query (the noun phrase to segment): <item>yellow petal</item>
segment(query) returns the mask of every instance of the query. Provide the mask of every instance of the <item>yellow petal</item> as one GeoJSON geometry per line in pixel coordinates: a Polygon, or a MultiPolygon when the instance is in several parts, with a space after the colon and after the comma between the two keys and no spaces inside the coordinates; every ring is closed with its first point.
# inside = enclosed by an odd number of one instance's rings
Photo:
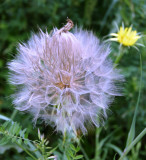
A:
{"type": "Polygon", "coordinates": [[[118,36],[118,34],[114,33],[109,34],[112,36],[118,36]]]}
{"type": "Polygon", "coordinates": [[[118,41],[118,38],[110,38],[111,41],[118,41]]]}

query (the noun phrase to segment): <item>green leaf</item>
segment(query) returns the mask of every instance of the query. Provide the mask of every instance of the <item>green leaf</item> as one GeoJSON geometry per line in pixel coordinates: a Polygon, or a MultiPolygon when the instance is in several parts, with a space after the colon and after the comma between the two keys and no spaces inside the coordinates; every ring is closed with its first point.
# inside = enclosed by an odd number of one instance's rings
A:
{"type": "Polygon", "coordinates": [[[72,157],[74,157],[73,153],[71,149],[67,149],[66,153],[70,155],[72,157]]]}
{"type": "Polygon", "coordinates": [[[79,148],[81,147],[77,146],[76,151],[77,152],[81,149],[79,148]]]}
{"type": "Polygon", "coordinates": [[[20,137],[17,141],[19,145],[20,144],[21,146],[22,140],[20,137]]]}
{"type": "Polygon", "coordinates": [[[135,128],[136,118],[137,114],[140,101],[141,92],[142,78],[142,62],[141,53],[140,56],[140,74],[141,72],[140,78],[140,80],[139,84],[140,82],[138,97],[136,106],[133,118],[130,130],[128,134],[127,142],[126,143],[126,147],[124,148],[126,148],[131,144],[135,137],[135,128]]]}
{"type": "MultiPolygon", "coordinates": [[[[122,154],[122,150],[118,147],[115,145],[109,143],[105,146],[107,146],[113,149],[121,156],[122,154]]],[[[125,160],[127,160],[126,156],[124,159],[125,160]]]]}
{"type": "Polygon", "coordinates": [[[26,157],[26,160],[34,160],[30,157],[26,157]]]}
{"type": "Polygon", "coordinates": [[[108,143],[109,144],[105,145],[113,149],[120,155],[122,155],[122,150],[118,147],[112,144],[108,143]]]}
{"type": "Polygon", "coordinates": [[[74,151],[77,152],[77,150],[73,144],[70,144],[70,148],[74,151]]]}
{"type": "Polygon", "coordinates": [[[20,132],[20,137],[25,138],[25,135],[26,129],[22,130],[20,132]]]}
{"type": "Polygon", "coordinates": [[[117,152],[114,156],[113,160],[117,160],[116,159],[117,152]]]}
{"type": "Polygon", "coordinates": [[[11,141],[12,141],[12,143],[16,142],[17,141],[17,137],[13,137],[11,141]]]}
{"type": "MultiPolygon", "coordinates": [[[[36,148],[29,140],[27,144],[28,145],[31,151],[37,150],[36,149],[36,148]]],[[[34,153],[37,157],[37,158],[41,157],[41,153],[38,151],[34,152],[34,153]]]]}
{"type": "MultiPolygon", "coordinates": [[[[47,152],[49,155],[53,153],[58,147],[58,146],[54,148],[48,152],[47,152]]],[[[52,147],[46,147],[50,149],[52,147]]]]}
{"type": "Polygon", "coordinates": [[[123,153],[119,159],[119,160],[123,160],[124,158],[134,146],[137,142],[139,142],[140,139],[144,136],[145,136],[146,132],[146,128],[133,140],[135,141],[131,141],[133,142],[125,149],[123,153]]]}
{"type": "Polygon", "coordinates": [[[9,141],[10,140],[6,137],[5,137],[1,139],[0,142],[0,146],[2,146],[8,143],[9,141]]]}
{"type": "Polygon", "coordinates": [[[26,139],[24,140],[24,144],[26,144],[27,145],[29,141],[30,140],[26,139]]]}
{"type": "Polygon", "coordinates": [[[116,131],[119,129],[115,130],[108,135],[99,142],[99,148],[102,148],[106,141],[116,133],[114,132],[118,132],[116,131]]]}
{"type": "Polygon", "coordinates": [[[74,160],[80,159],[83,158],[83,155],[79,155],[75,157],[74,160]]]}

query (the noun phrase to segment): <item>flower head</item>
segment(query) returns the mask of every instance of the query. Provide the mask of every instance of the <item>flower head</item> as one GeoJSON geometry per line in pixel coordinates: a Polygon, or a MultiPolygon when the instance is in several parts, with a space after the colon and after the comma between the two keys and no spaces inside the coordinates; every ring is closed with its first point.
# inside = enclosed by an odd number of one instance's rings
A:
{"type": "Polygon", "coordinates": [[[96,126],[99,126],[99,120],[103,113],[106,117],[106,112],[114,96],[119,95],[118,90],[114,83],[116,81],[123,77],[117,73],[119,72],[113,67],[111,60],[107,58],[110,53],[110,48],[100,43],[98,39],[94,36],[92,32],[83,31],[82,29],[75,29],[74,33],[67,31],[73,26],[72,21],[68,21],[67,25],[59,30],[56,27],[50,34],[41,32],[37,35],[33,35],[31,39],[27,43],[19,44],[17,57],[13,61],[9,63],[9,69],[11,70],[10,81],[13,84],[18,86],[18,91],[15,95],[14,103],[20,111],[24,111],[25,110],[31,112],[34,116],[35,121],[39,118],[43,119],[46,123],[50,123],[56,126],[56,129],[62,131],[63,133],[67,131],[73,131],[76,133],[78,129],[85,133],[87,124],[92,123],[96,126]]]}
{"type": "Polygon", "coordinates": [[[120,27],[120,29],[118,33],[112,33],[109,35],[116,37],[114,38],[110,38],[110,40],[119,42],[121,44],[125,46],[131,46],[136,45],[134,44],[138,41],[137,40],[141,38],[137,33],[136,29],[135,31],[132,31],[132,27],[126,28],[124,30],[124,27],[120,27]]]}

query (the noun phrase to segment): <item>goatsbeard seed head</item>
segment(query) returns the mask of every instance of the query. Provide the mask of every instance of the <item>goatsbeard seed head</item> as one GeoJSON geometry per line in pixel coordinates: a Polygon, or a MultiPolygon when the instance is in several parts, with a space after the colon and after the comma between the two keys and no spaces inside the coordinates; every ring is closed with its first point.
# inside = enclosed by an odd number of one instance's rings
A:
{"type": "Polygon", "coordinates": [[[79,129],[85,134],[87,132],[86,128],[89,124],[93,124],[98,127],[103,116],[106,116],[106,111],[112,101],[114,96],[119,95],[118,89],[115,85],[115,81],[123,79],[122,77],[113,66],[111,61],[107,58],[110,53],[110,47],[100,43],[93,33],[76,28],[73,33],[67,31],[72,28],[73,24],[69,20],[67,24],[59,30],[56,27],[50,34],[40,31],[38,35],[33,35],[27,43],[19,44],[17,57],[9,63],[9,68],[11,71],[10,78],[10,82],[19,87],[18,91],[14,96],[14,103],[19,110],[24,111],[28,111],[34,115],[34,121],[41,117],[45,122],[56,126],[56,130],[64,132],[69,131],[69,132],[74,131],[76,134],[79,129]]]}

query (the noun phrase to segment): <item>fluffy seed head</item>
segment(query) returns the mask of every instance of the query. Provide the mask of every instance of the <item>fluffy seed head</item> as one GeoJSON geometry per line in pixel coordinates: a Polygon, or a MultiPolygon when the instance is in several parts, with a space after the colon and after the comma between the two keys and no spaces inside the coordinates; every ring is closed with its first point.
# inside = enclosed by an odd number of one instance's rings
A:
{"type": "Polygon", "coordinates": [[[56,129],[63,132],[68,131],[74,131],[76,134],[79,129],[86,134],[86,126],[89,124],[93,124],[98,127],[102,116],[106,116],[106,111],[112,101],[114,96],[119,95],[118,89],[115,85],[115,81],[120,80],[122,77],[114,68],[111,61],[107,58],[110,52],[110,48],[100,43],[93,33],[76,28],[73,33],[68,31],[74,24],[69,20],[67,24],[59,30],[56,28],[49,34],[41,31],[38,35],[33,35],[27,43],[19,44],[17,57],[9,63],[9,68],[11,71],[10,82],[18,87],[18,91],[15,95],[14,102],[18,110],[31,112],[34,116],[35,121],[39,118],[43,119],[47,124],[49,123],[56,126],[56,129]]]}

